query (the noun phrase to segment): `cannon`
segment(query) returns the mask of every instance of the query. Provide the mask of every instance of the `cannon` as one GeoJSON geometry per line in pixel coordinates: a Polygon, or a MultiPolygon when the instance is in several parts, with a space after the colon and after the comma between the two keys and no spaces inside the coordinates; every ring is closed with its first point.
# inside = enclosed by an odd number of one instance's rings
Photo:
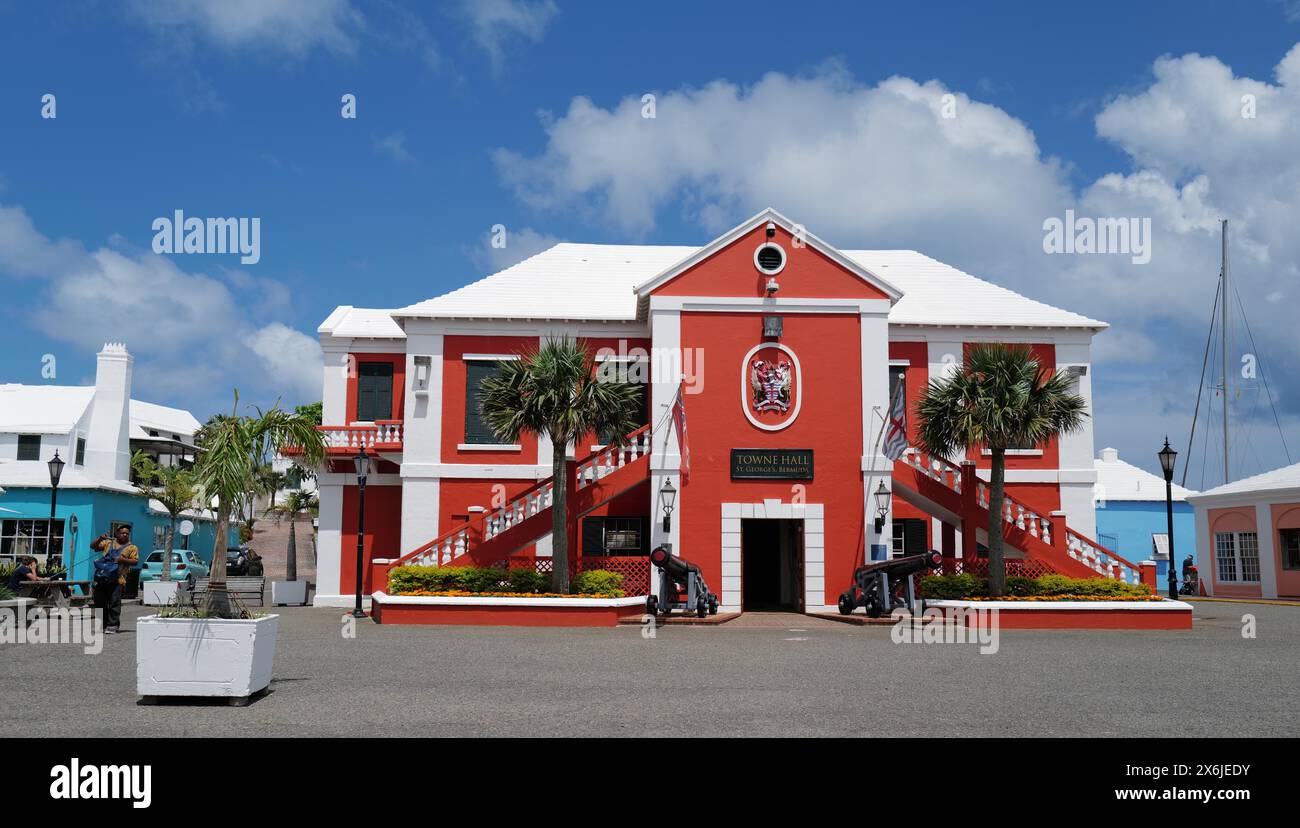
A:
{"type": "Polygon", "coordinates": [[[938,551],[930,550],[926,552],[867,564],[855,568],[851,587],[839,597],[838,606],[840,614],[849,615],[858,607],[864,607],[869,617],[876,618],[891,612],[896,608],[904,607],[915,616],[916,598],[912,578],[916,573],[939,568],[942,562],[942,556],[938,551]]]}
{"type": "Polygon", "coordinates": [[[718,596],[710,592],[698,566],[682,558],[673,556],[666,546],[658,546],[651,552],[650,560],[661,572],[659,594],[647,596],[646,608],[648,614],[653,615],[660,612],[667,616],[674,609],[693,611],[702,618],[710,614],[717,614],[719,605],[718,596]]]}

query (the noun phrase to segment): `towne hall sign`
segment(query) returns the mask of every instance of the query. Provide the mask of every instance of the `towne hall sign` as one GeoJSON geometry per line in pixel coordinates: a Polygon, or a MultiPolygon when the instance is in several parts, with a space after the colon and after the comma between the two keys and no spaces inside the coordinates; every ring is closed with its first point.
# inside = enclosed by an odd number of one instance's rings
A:
{"type": "Polygon", "coordinates": [[[739,479],[792,479],[809,480],[813,479],[814,462],[812,449],[731,449],[731,477],[739,479]]]}

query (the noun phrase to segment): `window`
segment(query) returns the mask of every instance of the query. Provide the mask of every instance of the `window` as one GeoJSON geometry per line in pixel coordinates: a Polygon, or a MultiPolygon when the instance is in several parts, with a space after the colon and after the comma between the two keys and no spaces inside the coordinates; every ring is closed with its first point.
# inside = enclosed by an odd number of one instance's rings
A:
{"type": "Polygon", "coordinates": [[[893,533],[891,553],[891,557],[924,553],[927,549],[927,521],[923,519],[895,519],[893,523],[893,533]]]}
{"type": "Polygon", "coordinates": [[[908,366],[904,365],[889,365],[889,399],[891,406],[897,393],[903,393],[904,410],[906,411],[907,400],[906,398],[905,377],[908,366]],[[901,392],[899,390],[901,385],[902,389],[901,392]]]}
{"type": "Polygon", "coordinates": [[[1295,570],[1300,569],[1300,529],[1280,529],[1280,541],[1279,545],[1283,568],[1289,570],[1295,570]]]}
{"type": "Polygon", "coordinates": [[[1258,553],[1258,537],[1256,532],[1220,532],[1215,534],[1215,554],[1218,570],[1218,580],[1222,582],[1258,582],[1260,578],[1260,567],[1258,553]]]}
{"type": "MultiPolygon", "coordinates": [[[[649,421],[649,409],[648,405],[649,395],[649,385],[641,384],[636,387],[639,400],[639,405],[637,413],[635,416],[635,429],[646,425],[649,421]]],[[[614,435],[610,433],[601,433],[597,435],[598,442],[602,445],[609,445],[614,439],[614,435]]]]}
{"type": "Polygon", "coordinates": [[[55,519],[47,550],[47,534],[49,530],[49,519],[5,519],[0,522],[0,563],[13,563],[18,556],[31,555],[39,558],[51,553],[60,557],[63,549],[64,519],[55,519]]]}
{"type": "Polygon", "coordinates": [[[84,466],[85,458],[86,440],[83,436],[78,436],[76,441],[75,460],[75,465],[84,466]]]}
{"type": "Polygon", "coordinates": [[[357,367],[358,375],[356,420],[366,422],[391,419],[393,414],[393,364],[389,362],[360,362],[357,367]]]}
{"type": "Polygon", "coordinates": [[[41,435],[24,435],[18,435],[17,457],[16,459],[20,461],[35,461],[40,459],[41,435]]]}
{"type": "Polygon", "coordinates": [[[465,442],[469,444],[494,444],[499,442],[482,417],[479,396],[481,383],[489,377],[497,375],[503,363],[495,361],[474,361],[466,362],[466,415],[465,442]]]}
{"type": "Polygon", "coordinates": [[[581,532],[582,554],[589,556],[611,555],[615,556],[648,555],[648,537],[645,531],[646,517],[589,517],[582,520],[581,532]]]}
{"type": "Polygon", "coordinates": [[[786,263],[785,251],[777,244],[770,242],[765,242],[755,249],[754,260],[756,268],[766,275],[776,275],[782,271],[786,263]]]}

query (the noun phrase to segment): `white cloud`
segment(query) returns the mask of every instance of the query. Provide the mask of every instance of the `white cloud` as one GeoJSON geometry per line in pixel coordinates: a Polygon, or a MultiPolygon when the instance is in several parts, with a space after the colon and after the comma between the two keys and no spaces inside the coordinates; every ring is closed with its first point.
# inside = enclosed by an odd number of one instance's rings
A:
{"type": "Polygon", "coordinates": [[[540,232],[528,227],[515,231],[507,228],[504,239],[505,247],[493,247],[493,241],[496,235],[489,231],[483,234],[477,246],[462,250],[475,266],[486,273],[494,273],[507,268],[563,241],[561,238],[540,232]]]}
{"type": "Polygon", "coordinates": [[[506,45],[510,40],[522,38],[536,43],[542,40],[549,25],[559,12],[558,6],[551,0],[532,2],[528,0],[461,0],[460,13],[469,23],[475,43],[488,54],[494,66],[499,68],[504,62],[506,45]]]}
{"type": "Polygon", "coordinates": [[[374,140],[374,148],[378,151],[388,155],[395,160],[406,163],[412,161],[413,157],[405,147],[406,137],[404,132],[398,131],[374,140]]]}
{"type": "Polygon", "coordinates": [[[166,36],[197,37],[228,49],[267,48],[300,57],[319,47],[336,54],[354,54],[357,48],[359,33],[364,24],[362,16],[348,0],[224,0],[217,2],[202,0],[131,0],[130,9],[136,18],[166,36]]]}
{"type": "MultiPolygon", "coordinates": [[[[1111,100],[1096,117],[1097,133],[1129,155],[1130,167],[1101,176],[1080,190],[1069,185],[1066,162],[1042,155],[1030,127],[1009,114],[937,82],[895,77],[874,85],[861,84],[834,63],[804,77],[770,73],[748,87],[719,79],[705,85],[657,93],[656,119],[642,119],[641,90],[607,108],[578,96],[560,116],[542,115],[547,145],[534,156],[500,148],[494,155],[501,181],[538,214],[576,211],[632,237],[652,232],[665,211],[679,211],[707,237],[770,204],[841,247],[914,248],[1024,293],[1114,324],[1098,341],[1100,410],[1109,411],[1108,394],[1135,405],[1148,423],[1165,412],[1191,408],[1218,271],[1220,218],[1230,218],[1235,280],[1285,415],[1300,413],[1300,364],[1286,357],[1300,351],[1300,333],[1289,305],[1271,297],[1292,295],[1300,273],[1300,152],[1300,49],[1298,45],[1278,63],[1273,82],[1238,77],[1217,58],[1194,55],[1158,59],[1149,88],[1111,100]],[[1147,218],[1152,224],[1152,261],[1136,266],[1128,255],[1050,255],[1043,253],[1043,221],[1069,209],[1080,216],[1147,218]],[[1254,95],[1255,118],[1242,118],[1243,95],[1254,95]],[[945,118],[945,103],[955,104],[955,118],[945,118]]],[[[1116,431],[1102,417],[1097,440],[1144,452],[1151,435],[1116,431]]],[[[1269,416],[1267,400],[1247,418],[1269,416]]]]}
{"type": "Polygon", "coordinates": [[[0,205],[0,274],[43,279],[43,295],[32,316],[32,325],[56,340],[68,343],[83,353],[97,351],[105,340],[124,340],[136,358],[135,385],[144,392],[190,405],[201,415],[200,405],[226,398],[235,385],[271,396],[294,394],[295,401],[318,398],[322,357],[316,340],[276,322],[260,326],[255,320],[258,306],[281,307],[287,293],[276,281],[225,268],[226,281],[179,268],[174,259],[128,247],[117,237],[108,246],[87,252],[79,242],[65,239],[54,241],[41,234],[21,207],[0,205]]]}

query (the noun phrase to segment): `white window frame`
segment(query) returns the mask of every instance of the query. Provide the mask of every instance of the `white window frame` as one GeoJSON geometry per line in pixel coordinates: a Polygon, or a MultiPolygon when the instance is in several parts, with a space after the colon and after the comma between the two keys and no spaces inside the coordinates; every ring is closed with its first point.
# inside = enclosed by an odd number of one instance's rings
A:
{"type": "Polygon", "coordinates": [[[1215,574],[1218,582],[1225,583],[1259,584],[1261,575],[1259,555],[1258,533],[1254,531],[1214,532],[1214,548],[1216,565],[1215,574]],[[1248,564],[1253,560],[1254,578],[1247,578],[1248,564]],[[1225,570],[1225,564],[1230,564],[1231,571],[1225,570]],[[1244,554],[1248,550],[1253,550],[1253,555],[1244,554]]]}

